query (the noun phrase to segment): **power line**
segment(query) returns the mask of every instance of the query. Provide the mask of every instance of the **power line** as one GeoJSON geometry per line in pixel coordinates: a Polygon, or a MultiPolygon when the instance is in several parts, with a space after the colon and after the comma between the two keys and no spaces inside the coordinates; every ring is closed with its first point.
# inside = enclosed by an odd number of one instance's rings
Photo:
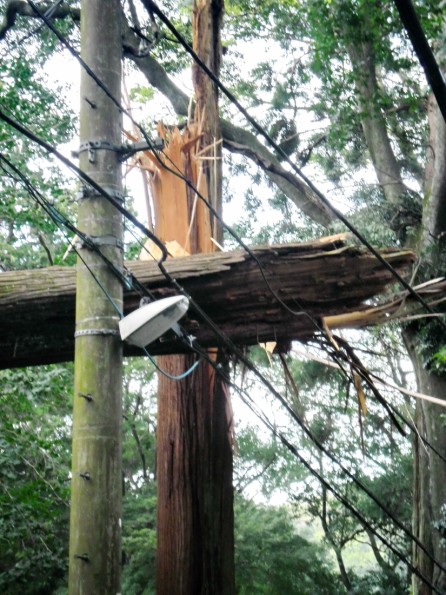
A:
{"type": "Polygon", "coordinates": [[[56,149],[51,145],[18,122],[9,117],[0,107],[0,118],[16,130],[32,141],[46,149],[49,153],[53,155],[98,193],[111,203],[118,211],[128,219],[149,238],[158,246],[162,254],[161,261],[164,261],[168,256],[166,248],[159,238],[146,227],[114,197],[82,170],[65,157],[56,149]]]}
{"type": "MultiPolygon", "coordinates": [[[[318,197],[324,205],[328,207],[333,213],[357,238],[392,274],[405,289],[430,313],[436,313],[429,305],[395,269],[382,256],[343,214],[331,204],[324,194],[320,191],[302,171],[289,157],[283,150],[257,122],[241,104],[234,95],[207,66],[199,57],[181,34],[180,34],[172,23],[156,5],[152,0],[141,0],[148,11],[157,15],[160,19],[168,28],[200,67],[245,117],[258,133],[262,135],[267,141],[293,169],[296,173],[318,197]]],[[[440,323],[446,328],[446,323],[440,319],[440,323]]]]}
{"type": "MultiPolygon", "coordinates": [[[[64,162],[83,179],[102,195],[113,203],[119,211],[129,218],[129,214],[127,210],[117,203],[117,201],[106,192],[102,189],[90,179],[86,174],[74,166],[69,160],[65,160],[64,162]]],[[[248,364],[248,368],[256,374],[263,382],[279,399],[285,407],[288,405],[283,401],[283,399],[279,393],[277,393],[264,377],[258,371],[246,358],[240,357],[244,355],[238,350],[238,354],[234,350],[235,346],[236,345],[232,344],[232,350],[242,362],[243,360],[246,366],[248,364]]],[[[313,441],[321,450],[325,454],[335,462],[340,465],[342,470],[350,476],[353,480],[353,481],[361,483],[359,480],[349,473],[349,471],[341,464],[337,460],[329,451],[324,450],[324,448],[315,438],[308,429],[302,424],[301,420],[298,420],[298,416],[294,416],[300,424],[302,428],[313,441]]],[[[26,133],[24,128],[20,125],[10,119],[2,112],[0,112],[0,116],[11,125],[15,127],[19,131],[25,134],[29,138],[39,141],[36,136],[31,133],[26,133]]],[[[158,265],[167,278],[175,285],[184,293],[184,291],[176,282],[167,272],[163,264],[163,260],[165,259],[165,252],[163,252],[164,259],[162,258],[158,265]]],[[[158,239],[152,233],[143,226],[134,218],[132,222],[145,232],[144,233],[156,241],[158,239]]],[[[53,154],[57,156],[57,151],[49,145],[45,143],[48,150],[53,154]]],[[[227,339],[214,323],[212,323],[215,331],[216,328],[221,338],[225,338],[225,342],[227,339]]],[[[367,492],[370,497],[379,505],[379,501],[371,493],[367,492]]],[[[424,549],[424,546],[413,537],[421,548],[424,549]]],[[[407,529],[400,525],[399,525],[403,530],[407,532],[407,529]]],[[[396,520],[398,519],[393,519],[397,524],[400,522],[396,520]]],[[[205,314],[201,309],[201,315],[205,314]]],[[[207,323],[212,322],[208,318],[207,323]]],[[[197,304],[194,304],[195,308],[197,309],[197,304]]],[[[160,244],[159,239],[156,245],[160,244]]],[[[437,565],[439,564],[434,561],[437,565]]],[[[429,553],[426,551],[427,555],[429,553]]],[[[386,263],[386,261],[382,260],[386,263]]]]}
{"type": "MultiPolygon", "coordinates": [[[[170,21],[152,0],[141,0],[150,14],[156,14],[175,36],[180,43],[203,70],[245,117],[249,122],[286,161],[316,195],[335,215],[383,265],[398,281],[429,313],[436,313],[423,298],[401,276],[382,256],[341,212],[335,208],[325,196],[290,159],[283,150],[257,122],[198,56],[170,21]]],[[[168,169],[165,164],[158,156],[144,128],[123,108],[119,102],[90,68],[82,59],[77,52],[45,15],[38,8],[31,0],[27,0],[32,9],[39,16],[107,95],[120,110],[128,116],[137,127],[161,164],[168,169]]],[[[179,175],[186,183],[208,207],[211,211],[244,249],[248,251],[253,258],[257,259],[242,240],[230,227],[224,223],[220,216],[184,175],[179,175]]],[[[282,305],[293,314],[293,312],[272,289],[263,272],[262,273],[269,289],[282,305]]],[[[446,328],[446,323],[439,318],[440,323],[446,328]]],[[[310,315],[304,312],[294,313],[300,315],[310,315]]]]}
{"type": "MultiPolygon", "coordinates": [[[[379,500],[341,463],[320,443],[299,417],[289,406],[283,398],[242,352],[217,326],[194,300],[168,272],[163,263],[167,255],[166,248],[155,235],[146,228],[115,199],[103,189],[86,174],[62,155],[54,148],[21,125],[10,118],[0,109],[0,117],[21,133],[42,146],[58,158],[109,201],[123,214],[127,217],[162,248],[163,256],[158,263],[159,268],[166,278],[177,290],[188,298],[195,309],[204,319],[223,343],[258,377],[279,400],[307,435],[318,447],[323,452],[337,464],[352,480],[363,488],[369,496],[380,506],[379,500]]],[[[416,536],[412,537],[426,554],[431,557],[429,552],[416,536]]],[[[411,535],[409,531],[397,520],[393,520],[406,532],[411,535]]],[[[444,569],[439,563],[433,560],[439,567],[444,569]]]]}
{"type": "MultiPolygon", "coordinates": [[[[205,204],[210,211],[255,261],[269,290],[278,302],[293,315],[303,315],[309,318],[315,328],[324,334],[324,330],[310,313],[303,308],[299,301],[295,300],[301,310],[297,312],[289,307],[280,297],[271,285],[258,258],[236,233],[223,220],[219,214],[206,199],[182,173],[169,157],[165,155],[178,171],[178,173],[168,166],[159,157],[155,147],[142,126],[122,107],[120,103],[111,93],[103,83],[82,59],[66,39],[38,9],[32,2],[28,0],[33,9],[42,19],[58,38],[79,62],[82,66],[121,111],[126,114],[142,133],[146,141],[161,165],[166,169],[183,180],[186,184],[205,204]]],[[[387,411],[396,427],[403,435],[404,432],[394,416],[387,403],[382,397],[368,377],[365,377],[366,382],[387,411]]],[[[198,58],[188,44],[184,42],[186,46],[211,78],[220,84],[226,93],[233,98],[238,108],[251,120],[249,115],[232,95],[203,63],[198,58]]],[[[398,279],[402,279],[397,272],[376,250],[366,243],[366,247],[371,249],[372,253],[379,255],[379,259],[398,279]]],[[[409,292],[416,295],[418,300],[427,306],[430,312],[434,312],[415,290],[408,285],[409,292]]],[[[260,128],[276,149],[282,150],[253,119],[253,124],[260,128]]],[[[350,357],[350,365],[356,367],[350,357]]],[[[342,366],[336,357],[332,355],[338,362],[342,366]]],[[[287,155],[286,160],[290,161],[287,155]]],[[[440,319],[441,324],[445,323],[440,319]]],[[[309,184],[309,180],[304,180],[309,184]]]]}
{"type": "Polygon", "coordinates": [[[443,117],[446,123],[446,84],[440,68],[431,49],[426,37],[423,29],[411,0],[394,0],[394,3],[397,8],[400,18],[405,28],[420,63],[424,70],[427,81],[431,87],[434,94],[443,117]]]}
{"type": "MultiPolygon", "coordinates": [[[[386,537],[379,533],[376,529],[352,503],[344,496],[320,473],[311,466],[305,458],[301,455],[296,447],[287,439],[285,435],[276,428],[263,413],[259,412],[253,401],[249,396],[246,391],[242,391],[209,357],[208,361],[212,366],[232,388],[234,388],[242,400],[256,416],[270,431],[275,436],[281,441],[284,447],[288,449],[322,485],[333,494],[336,499],[360,521],[360,523],[373,533],[377,537],[419,578],[435,592],[441,595],[443,595],[423,573],[398,550],[386,537]]],[[[384,509],[385,514],[393,520],[391,515],[388,509],[384,509]]]]}
{"type": "MultiPolygon", "coordinates": [[[[261,372],[244,356],[240,357],[241,353],[230,340],[226,338],[231,352],[237,356],[261,381],[268,389],[281,403],[294,420],[298,422],[301,428],[320,450],[342,469],[345,474],[380,507],[387,516],[428,555],[437,566],[442,567],[427,551],[419,540],[410,532],[400,522],[374,495],[371,491],[366,488],[363,483],[359,480],[331,453],[316,439],[314,435],[295,412],[291,408],[279,392],[275,390],[261,372]]],[[[30,193],[48,213],[58,225],[67,225],[70,230],[76,232],[80,237],[84,236],[88,238],[47,202],[41,194],[36,192],[33,186],[20,170],[13,165],[7,158],[0,154],[1,158],[10,166],[25,184],[30,193]]],[[[202,317],[204,313],[198,305],[167,272],[163,271],[165,275],[178,290],[189,298],[194,307],[199,310],[202,317]]],[[[158,370],[172,380],[179,380],[193,372],[199,361],[198,361],[187,371],[178,377],[173,377],[167,374],[157,366],[158,370]]],[[[205,319],[220,339],[226,336],[206,314],[205,319]]],[[[91,247],[97,251],[113,269],[117,268],[104,257],[98,247],[93,243],[91,247]]],[[[201,354],[202,350],[197,348],[188,337],[186,343],[195,351],[201,354]]],[[[99,283],[107,298],[113,300],[99,283]]],[[[93,278],[98,282],[97,278],[87,265],[88,270],[93,274],[93,278]]],[[[161,262],[159,264],[160,268],[164,268],[161,262]]],[[[121,318],[123,314],[118,310],[121,318]]]]}
{"type": "MultiPolygon", "coordinates": [[[[174,286],[177,290],[188,298],[195,309],[229,350],[234,355],[267,387],[271,394],[277,398],[281,404],[291,417],[301,428],[307,436],[318,448],[323,453],[333,462],[372,500],[385,512],[386,511],[379,499],[371,492],[363,482],[356,477],[322,444],[305,424],[301,418],[290,406],[282,396],[268,380],[233,342],[217,326],[185,290],[166,270],[163,263],[159,263],[160,269],[166,277],[174,286]]],[[[446,572],[446,568],[434,558],[422,542],[393,515],[389,515],[393,522],[411,539],[415,542],[432,561],[432,562],[442,570],[446,572]]]]}

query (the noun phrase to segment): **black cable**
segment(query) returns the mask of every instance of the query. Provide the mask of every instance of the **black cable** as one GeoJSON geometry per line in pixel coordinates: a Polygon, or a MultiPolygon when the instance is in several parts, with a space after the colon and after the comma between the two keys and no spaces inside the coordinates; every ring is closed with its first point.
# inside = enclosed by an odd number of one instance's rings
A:
{"type": "MultiPolygon", "coordinates": [[[[306,434],[321,451],[340,467],[345,474],[377,504],[390,519],[426,553],[436,565],[443,569],[443,568],[429,553],[424,547],[422,543],[410,532],[402,524],[392,513],[386,509],[368,488],[359,480],[331,453],[319,442],[296,413],[291,408],[282,396],[274,389],[270,383],[244,355],[236,347],[201,309],[177,282],[165,271],[162,263],[158,264],[166,278],[182,293],[190,300],[192,304],[206,320],[208,324],[220,338],[225,338],[231,352],[237,356],[240,361],[258,377],[261,381],[269,390],[281,403],[295,421],[297,421],[301,428],[306,434]]],[[[50,205],[51,209],[46,209],[50,215],[57,224],[68,224],[70,231],[76,232],[82,237],[83,234],[66,218],[59,213],[50,205]],[[53,216],[55,211],[58,216],[53,216]]],[[[7,163],[26,185],[28,192],[32,190],[33,186],[20,170],[13,165],[7,158],[0,154],[1,158],[7,163]]],[[[198,351],[188,335],[183,332],[183,338],[188,346],[193,348],[194,351],[201,354],[202,350],[198,351]]],[[[93,244],[92,247],[115,269],[113,263],[106,259],[97,246],[93,244]]],[[[33,198],[38,198],[38,194],[32,192],[33,198]]],[[[39,201],[39,205],[44,206],[43,201],[39,201]]],[[[145,288],[141,283],[140,287],[145,288]]]]}
{"type": "MultiPolygon", "coordinates": [[[[60,33],[38,8],[33,4],[31,0],[27,0],[33,9],[54,33],[87,72],[113,102],[121,112],[125,113],[142,134],[161,166],[174,175],[182,179],[186,184],[200,199],[207,207],[213,215],[251,257],[255,261],[270,292],[281,305],[294,316],[302,315],[307,317],[318,331],[325,332],[316,319],[307,311],[303,307],[298,300],[295,300],[301,311],[296,311],[290,308],[280,297],[272,287],[259,260],[255,254],[232,229],[231,227],[226,224],[219,214],[208,201],[182,173],[176,164],[172,161],[168,155],[164,155],[178,171],[175,171],[171,168],[167,166],[165,162],[161,160],[151,140],[144,129],[133,117],[129,112],[122,107],[120,103],[103,83],[81,58],[78,53],[60,33]]],[[[383,399],[382,404],[387,410],[394,424],[403,435],[405,434],[401,427],[389,409],[387,402],[383,399]]],[[[375,387],[365,378],[366,382],[375,393],[379,401],[375,387]]],[[[381,261],[387,263],[389,268],[396,273],[395,269],[381,257],[381,261]]],[[[333,358],[341,365],[337,357],[333,358]]]]}
{"type": "Polygon", "coordinates": [[[400,18],[405,28],[414,50],[423,69],[428,83],[431,87],[434,94],[443,117],[446,123],[446,84],[444,78],[426,37],[411,0],[394,0],[394,3],[397,8],[400,18]]]}
{"type": "MultiPolygon", "coordinates": [[[[320,191],[265,130],[249,113],[240,103],[236,98],[232,92],[227,89],[219,79],[207,66],[199,57],[181,34],[177,30],[171,22],[157,6],[152,0],[141,0],[148,11],[153,11],[168,28],[200,67],[210,78],[214,83],[238,109],[255,129],[281,156],[292,168],[295,172],[308,186],[318,197],[324,205],[328,207],[333,213],[356,237],[392,274],[405,289],[430,313],[434,314],[436,313],[429,305],[395,269],[382,256],[343,214],[331,204],[324,194],[320,191]]],[[[440,319],[440,323],[446,328],[446,322],[440,319]]]]}
{"type": "Polygon", "coordinates": [[[282,396],[268,380],[245,355],[208,316],[203,310],[178,282],[171,276],[165,268],[163,263],[159,263],[159,268],[174,287],[182,294],[189,299],[190,303],[205,321],[219,339],[229,350],[240,361],[246,366],[279,401],[291,417],[301,428],[307,436],[318,448],[323,453],[334,463],[364,492],[381,508],[404,533],[420,547],[429,559],[442,570],[446,572],[446,568],[434,558],[421,541],[392,514],[387,512],[384,506],[380,501],[367,487],[363,482],[353,475],[337,457],[327,450],[306,425],[302,419],[290,406],[282,396]]]}
{"type": "MultiPolygon", "coordinates": [[[[168,155],[164,154],[178,171],[178,172],[169,167],[160,158],[151,140],[144,129],[133,117],[129,112],[122,107],[120,103],[103,83],[81,58],[78,53],[43,14],[38,9],[31,0],[27,0],[33,9],[54,33],[58,38],[79,62],[86,71],[114,103],[120,111],[126,114],[142,134],[161,166],[184,181],[189,188],[194,192],[207,207],[213,215],[242,247],[255,261],[268,288],[271,293],[275,298],[287,311],[296,316],[303,315],[309,318],[316,329],[324,333],[317,320],[308,312],[303,307],[298,300],[295,300],[301,311],[296,311],[290,308],[280,297],[272,287],[259,260],[255,254],[232,229],[232,228],[225,223],[219,214],[207,200],[182,173],[176,164],[172,162],[168,155]]],[[[367,383],[380,401],[382,399],[382,404],[386,409],[395,425],[402,434],[406,435],[394,416],[386,400],[382,398],[366,377],[365,379],[367,383]]],[[[396,272],[394,268],[381,257],[380,260],[388,264],[389,270],[396,272]]],[[[339,358],[332,356],[342,368],[339,358]]],[[[243,110],[242,106],[236,101],[236,105],[243,110]]],[[[422,301],[424,304],[424,300],[417,294],[422,301]]],[[[274,147],[281,150],[279,146],[274,147]]],[[[204,64],[207,73],[207,68],[204,64]]]]}
{"type": "MultiPolygon", "coordinates": [[[[180,43],[210,78],[224,93],[228,98],[239,110],[251,124],[284,159],[289,163],[294,170],[330,210],[334,213],[359,240],[391,273],[398,281],[426,310],[432,314],[436,313],[422,297],[418,294],[368,241],[347,219],[344,215],[333,206],[325,196],[290,159],[283,150],[251,116],[235,97],[200,59],[191,47],[160,9],[150,0],[141,0],[149,12],[153,10],[176,37],[180,43]]],[[[121,112],[126,114],[137,127],[161,164],[174,174],[178,175],[165,165],[154,150],[152,142],[144,129],[122,106],[109,90],[82,59],[78,53],[43,13],[37,7],[31,0],[27,0],[30,6],[78,61],[86,71],[120,110],[121,112]]],[[[241,239],[230,227],[224,223],[220,216],[184,175],[179,175],[185,182],[210,209],[212,213],[242,247],[250,253],[260,267],[260,263],[241,239]]],[[[312,318],[306,311],[295,312],[289,308],[271,287],[261,268],[262,275],[269,289],[278,300],[287,310],[296,315],[306,315],[312,318]]],[[[440,323],[446,328],[446,323],[439,318],[440,323]]],[[[318,328],[318,322],[312,319],[318,328]]]]}
{"type": "MultiPolygon", "coordinates": [[[[105,191],[85,173],[61,155],[51,146],[16,122],[12,120],[0,110],[0,117],[27,137],[45,147],[48,151],[56,156],[110,202],[124,215],[128,218],[149,237],[154,240],[163,252],[163,257],[158,264],[159,268],[170,282],[183,294],[188,295],[176,281],[167,272],[163,264],[167,254],[164,246],[155,235],[146,228],[111,196],[105,191]]],[[[203,310],[188,296],[194,306],[206,320],[214,331],[237,356],[269,389],[279,400],[319,449],[334,462],[362,489],[373,499],[378,506],[383,507],[375,496],[337,460],[335,456],[325,449],[309,430],[281,396],[267,380],[244,355],[205,314],[203,310]]],[[[392,519],[402,530],[408,534],[435,564],[446,571],[439,563],[435,561],[420,541],[407,530],[394,516],[392,519]]],[[[383,263],[397,274],[391,266],[377,253],[383,263]]],[[[413,294],[417,294],[408,286],[413,294]]],[[[420,302],[422,297],[418,296],[420,302]]]]}
{"type": "MultiPolygon", "coordinates": [[[[338,501],[358,519],[360,523],[373,533],[377,537],[381,540],[383,544],[391,550],[410,570],[436,593],[440,595],[444,595],[443,591],[439,591],[427,577],[393,545],[393,543],[380,533],[346,497],[339,493],[335,487],[315,469],[308,462],[299,452],[297,448],[275,427],[264,414],[258,411],[251,397],[230,379],[228,375],[224,373],[221,367],[212,359],[202,354],[201,355],[216,371],[228,385],[235,389],[244,403],[275,437],[279,439],[282,443],[326,489],[330,491],[338,501]]],[[[393,521],[392,516],[386,508],[383,512],[393,521]]]]}

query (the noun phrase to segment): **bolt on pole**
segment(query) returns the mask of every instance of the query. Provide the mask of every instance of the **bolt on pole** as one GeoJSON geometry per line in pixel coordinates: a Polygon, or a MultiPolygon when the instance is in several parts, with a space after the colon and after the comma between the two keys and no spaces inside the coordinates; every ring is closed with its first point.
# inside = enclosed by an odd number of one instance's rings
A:
{"type": "MultiPolygon", "coordinates": [[[[121,571],[122,447],[121,435],[122,417],[122,344],[118,329],[119,315],[123,307],[123,289],[121,283],[96,251],[84,246],[80,248],[81,258],[77,264],[75,355],[75,382],[74,395],[69,566],[69,595],[81,594],[108,595],[120,593],[121,571]]],[[[93,146],[95,150],[79,150],[80,167],[117,200],[122,200],[121,169],[118,152],[112,148],[121,146],[122,122],[120,110],[94,80],[82,69],[81,77],[80,148],[93,146]]],[[[119,100],[121,93],[121,41],[119,0],[81,0],[81,56],[114,97],[119,100]]],[[[121,271],[123,265],[122,242],[122,217],[115,207],[91,188],[85,187],[79,202],[78,228],[97,242],[97,248],[121,271]]]]}

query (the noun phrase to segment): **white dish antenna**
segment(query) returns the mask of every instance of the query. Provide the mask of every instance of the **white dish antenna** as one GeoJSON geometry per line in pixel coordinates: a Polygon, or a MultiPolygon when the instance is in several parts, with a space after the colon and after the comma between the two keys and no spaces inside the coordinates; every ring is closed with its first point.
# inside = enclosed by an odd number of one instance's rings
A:
{"type": "Polygon", "coordinates": [[[143,306],[123,318],[119,323],[119,328],[122,340],[140,347],[144,347],[158,338],[173,326],[186,312],[189,306],[189,300],[183,296],[175,296],[161,299],[143,306]]]}

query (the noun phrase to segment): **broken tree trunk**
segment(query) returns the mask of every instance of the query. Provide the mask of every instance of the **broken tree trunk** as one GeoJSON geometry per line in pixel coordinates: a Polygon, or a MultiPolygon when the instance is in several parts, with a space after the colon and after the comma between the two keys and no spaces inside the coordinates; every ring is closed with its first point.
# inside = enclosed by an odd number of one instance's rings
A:
{"type": "MultiPolygon", "coordinates": [[[[196,354],[176,355],[159,358],[158,363],[171,377],[160,373],[158,387],[157,452],[158,521],[157,526],[157,595],[168,595],[185,593],[231,595],[235,592],[234,565],[232,465],[232,419],[228,390],[210,362],[225,366],[223,354],[212,349],[207,355],[210,361],[203,360],[190,376],[180,380],[170,379],[182,374],[195,363],[196,354]]],[[[182,132],[159,130],[167,140],[164,153],[168,155],[169,167],[180,173],[189,183],[151,161],[156,173],[152,177],[152,192],[157,236],[164,242],[175,242],[183,253],[209,253],[216,250],[212,238],[221,242],[222,232],[203,198],[211,204],[214,212],[221,213],[221,150],[217,98],[213,85],[199,69],[194,70],[194,83],[196,98],[194,118],[182,132]]],[[[193,12],[194,49],[217,75],[220,58],[219,31],[223,4],[218,0],[196,0],[193,12]]]]}
{"type": "MultiPolygon", "coordinates": [[[[375,258],[360,248],[345,245],[343,236],[335,236],[306,243],[253,248],[253,253],[260,263],[271,286],[287,305],[298,311],[304,308],[311,316],[291,314],[279,304],[267,286],[257,263],[247,252],[241,250],[211,254],[199,254],[179,259],[168,259],[166,269],[187,291],[229,338],[241,346],[273,340],[307,339],[316,332],[312,318],[317,321],[326,316],[347,313],[370,308],[364,302],[383,292],[387,285],[394,281],[390,272],[375,258]]],[[[2,323],[0,338],[0,369],[69,361],[74,357],[75,269],[70,267],[50,267],[36,270],[4,272],[0,274],[0,308],[2,323]]],[[[157,297],[173,295],[175,291],[154,262],[127,262],[127,269],[157,297]]],[[[222,342],[191,308],[180,324],[196,338],[202,346],[218,346],[222,342]]],[[[410,251],[382,250],[381,254],[402,274],[409,271],[415,257],[410,251]]],[[[182,353],[187,349],[174,336],[167,336],[149,346],[152,354],[182,353]]],[[[136,291],[126,290],[124,294],[124,306],[126,314],[138,307],[140,298],[136,291]]],[[[140,349],[124,344],[124,355],[142,355],[140,349]]],[[[428,286],[423,296],[434,299],[433,286],[428,286]]]]}

